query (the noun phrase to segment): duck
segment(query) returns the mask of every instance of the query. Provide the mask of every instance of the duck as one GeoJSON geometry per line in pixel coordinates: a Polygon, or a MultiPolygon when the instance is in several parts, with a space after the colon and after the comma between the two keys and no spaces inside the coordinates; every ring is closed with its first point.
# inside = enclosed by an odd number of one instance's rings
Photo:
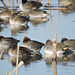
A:
{"type": "MultiPolygon", "coordinates": [[[[47,54],[53,54],[53,42],[52,41],[48,39],[43,47],[44,52],[47,54]]],[[[68,46],[63,44],[59,42],[58,44],[57,42],[56,53],[56,54],[60,54],[61,52],[61,54],[68,50],[68,46]]]]}
{"type": "Polygon", "coordinates": [[[73,3],[67,6],[65,7],[72,11],[75,11],[75,3],[73,3]]]}
{"type": "MultiPolygon", "coordinates": [[[[31,55],[33,51],[32,51],[29,49],[25,47],[19,46],[19,56],[22,57],[31,57],[31,55]]],[[[8,52],[9,56],[15,56],[16,58],[17,54],[17,50],[18,48],[16,44],[15,46],[11,47],[13,48],[10,48],[8,52]]]]}
{"type": "Polygon", "coordinates": [[[75,50],[75,39],[72,39],[62,38],[61,41],[62,44],[65,44],[69,46],[69,49],[74,50],[75,50]]]}
{"type": "Polygon", "coordinates": [[[11,9],[5,8],[3,8],[1,13],[0,14],[0,19],[2,20],[3,24],[7,23],[5,24],[9,23],[9,20],[13,12],[13,14],[18,13],[19,12],[11,9]]]}
{"type": "Polygon", "coordinates": [[[41,19],[46,18],[46,16],[50,15],[45,11],[41,9],[35,9],[31,11],[30,10],[29,15],[30,19],[34,19],[32,18],[36,19],[40,18],[41,19]]]}
{"type": "Polygon", "coordinates": [[[17,45],[18,41],[19,43],[20,41],[12,37],[8,37],[0,36],[0,51],[4,51],[3,52],[7,50],[7,51],[12,47],[15,45],[17,45]]]}
{"type": "Polygon", "coordinates": [[[41,50],[39,49],[43,48],[41,47],[45,45],[43,43],[38,41],[32,40],[26,36],[25,36],[23,40],[22,46],[25,47],[26,47],[31,50],[35,53],[39,51],[41,50]]]}
{"type": "Polygon", "coordinates": [[[26,26],[24,27],[28,28],[28,25],[27,24],[29,20],[27,17],[23,16],[21,16],[20,12],[15,12],[17,13],[12,13],[10,19],[9,18],[9,22],[12,26],[13,25],[19,26],[17,25],[26,26]]]}
{"type": "Polygon", "coordinates": [[[22,0],[22,2],[19,6],[19,8],[23,11],[29,12],[30,11],[34,9],[40,8],[42,5],[43,4],[37,1],[32,1],[22,0]]]}
{"type": "MultiPolygon", "coordinates": [[[[34,62],[38,62],[37,61],[42,59],[42,57],[41,53],[37,53],[39,54],[32,54],[29,58],[29,56],[24,57],[24,56],[21,57],[20,55],[18,58],[18,63],[22,61],[24,62],[24,66],[27,66],[34,62]]],[[[15,56],[9,56],[9,62],[14,66],[16,66],[16,61],[17,57],[15,56]]]]}
{"type": "Polygon", "coordinates": [[[4,20],[8,19],[7,20],[10,18],[11,14],[10,10],[6,8],[3,8],[1,13],[0,14],[0,19],[4,20]]]}

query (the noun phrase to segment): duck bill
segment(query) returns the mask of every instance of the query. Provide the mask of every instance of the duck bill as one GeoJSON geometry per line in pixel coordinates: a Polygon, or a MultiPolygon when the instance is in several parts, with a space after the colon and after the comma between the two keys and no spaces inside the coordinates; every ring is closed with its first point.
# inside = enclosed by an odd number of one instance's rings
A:
{"type": "Polygon", "coordinates": [[[65,51],[69,48],[67,47],[62,48],[63,51],[65,51]]]}

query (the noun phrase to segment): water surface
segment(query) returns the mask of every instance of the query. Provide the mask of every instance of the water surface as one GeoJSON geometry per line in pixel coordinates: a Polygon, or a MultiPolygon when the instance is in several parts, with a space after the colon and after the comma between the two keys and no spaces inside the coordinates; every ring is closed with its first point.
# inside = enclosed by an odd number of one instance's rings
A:
{"type": "MultiPolygon", "coordinates": [[[[53,40],[53,34],[56,33],[57,35],[57,41],[60,42],[61,38],[65,37],[69,39],[75,39],[75,12],[65,13],[59,10],[50,10],[52,11],[46,10],[49,14],[49,11],[51,16],[48,16],[46,17],[50,20],[49,21],[42,23],[44,22],[38,23],[40,24],[35,25],[31,22],[28,22],[29,29],[25,31],[23,31],[12,33],[10,29],[10,25],[8,22],[7,25],[1,25],[4,26],[8,27],[6,28],[2,28],[4,29],[0,30],[0,35],[2,35],[6,37],[10,37],[11,36],[19,40],[20,40],[19,46],[20,44],[21,46],[24,37],[27,36],[32,39],[35,40],[45,43],[47,39],[49,39],[53,40]]],[[[25,64],[21,66],[18,70],[18,75],[53,75],[52,59],[50,56],[45,55],[44,50],[43,52],[43,47],[40,52],[42,54],[39,56],[40,58],[37,57],[37,59],[33,58],[34,59],[30,59],[27,61],[25,61],[25,64]]],[[[66,60],[65,60],[63,55],[59,55],[59,58],[57,62],[57,75],[75,75],[75,70],[74,72],[75,64],[75,55],[73,54],[70,55],[66,57],[66,60]]],[[[7,71],[10,72],[11,70],[15,68],[15,62],[14,64],[13,59],[16,60],[14,59],[16,58],[11,58],[7,53],[3,55],[4,57],[4,59],[2,60],[0,60],[0,75],[5,75],[6,70],[7,71]]],[[[51,5],[57,5],[58,7],[58,0],[51,0],[51,5]]],[[[47,0],[42,0],[43,5],[44,4],[47,4],[47,0]]],[[[8,0],[4,0],[4,1],[6,4],[7,6],[8,4],[8,0]]],[[[16,1],[17,0],[13,0],[15,1],[14,6],[17,6],[16,1]]],[[[0,1],[0,6],[4,6],[3,5],[0,1]]],[[[18,5],[22,2],[19,0],[18,5]]],[[[20,58],[18,59],[22,60],[24,59],[20,58]]],[[[15,75],[15,71],[14,73],[11,75],[15,75]]],[[[10,4],[12,5],[12,0],[10,4]]],[[[73,1],[71,0],[66,0],[69,1],[73,1]]],[[[59,0],[59,1],[63,1],[61,0],[59,0]]],[[[42,7],[41,9],[43,9],[42,7]]],[[[18,10],[20,10],[19,8],[18,10]]]]}

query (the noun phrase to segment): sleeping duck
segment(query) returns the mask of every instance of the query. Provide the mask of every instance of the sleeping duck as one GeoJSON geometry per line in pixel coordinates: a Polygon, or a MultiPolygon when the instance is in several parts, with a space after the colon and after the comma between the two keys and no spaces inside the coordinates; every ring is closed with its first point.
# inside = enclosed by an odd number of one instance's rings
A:
{"type": "MultiPolygon", "coordinates": [[[[23,57],[21,56],[27,57],[31,57],[32,51],[29,49],[25,47],[21,47],[20,45],[19,50],[19,56],[23,57]]],[[[14,46],[13,47],[9,49],[8,54],[11,56],[17,56],[17,51],[18,47],[16,45],[14,46]]]]}
{"type": "Polygon", "coordinates": [[[22,0],[22,2],[19,6],[22,11],[27,11],[28,12],[34,9],[40,8],[42,5],[43,4],[37,1],[32,1],[22,0]]]}
{"type": "Polygon", "coordinates": [[[12,37],[8,37],[0,36],[0,51],[4,50],[2,51],[8,50],[15,45],[18,45],[16,44],[20,41],[12,37]]]}
{"type": "Polygon", "coordinates": [[[26,47],[31,50],[35,52],[41,51],[40,50],[44,44],[40,42],[33,40],[29,39],[31,38],[25,37],[24,38],[22,46],[25,47],[26,47]]]}
{"type": "Polygon", "coordinates": [[[27,17],[23,16],[20,16],[22,15],[18,12],[16,13],[12,13],[10,19],[9,18],[9,23],[12,25],[21,26],[25,26],[25,28],[28,28],[28,25],[27,24],[29,20],[27,17]]]}
{"type": "MultiPolygon", "coordinates": [[[[43,48],[44,52],[47,54],[52,54],[53,52],[53,42],[52,41],[48,39],[45,44],[43,48]]],[[[68,46],[61,43],[57,43],[56,51],[57,55],[59,53],[63,53],[68,50],[68,46]]]]}

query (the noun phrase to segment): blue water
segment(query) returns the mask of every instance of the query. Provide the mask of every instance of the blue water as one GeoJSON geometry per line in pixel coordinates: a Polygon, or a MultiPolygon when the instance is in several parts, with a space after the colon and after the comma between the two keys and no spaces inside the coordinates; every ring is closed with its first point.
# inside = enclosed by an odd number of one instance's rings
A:
{"type": "MultiPolygon", "coordinates": [[[[8,28],[3,28],[3,29],[0,33],[0,35],[2,35],[6,37],[10,37],[11,36],[19,40],[20,40],[19,46],[20,44],[21,46],[24,36],[27,36],[33,40],[35,40],[45,43],[47,39],[49,39],[53,40],[53,34],[56,33],[57,35],[57,41],[60,42],[61,38],[65,37],[69,39],[75,39],[75,12],[74,12],[67,14],[62,13],[60,10],[52,10],[50,11],[51,13],[51,17],[52,15],[51,19],[50,16],[48,16],[46,17],[50,20],[44,23],[40,23],[36,25],[32,25],[34,24],[30,22],[28,22],[29,29],[26,31],[21,31],[21,33],[16,33],[12,34],[10,29],[10,25],[9,22],[6,26],[8,28]]],[[[43,57],[39,60],[34,60],[30,62],[30,63],[26,65],[22,65],[18,70],[18,75],[53,75],[53,71],[52,62],[50,58],[48,56],[48,58],[46,57],[44,52],[43,49],[43,47],[40,52],[42,56],[43,57]],[[45,55],[45,59],[44,57],[45,55]]],[[[63,57],[60,55],[61,56],[59,61],[57,63],[57,75],[75,75],[75,70],[74,72],[75,66],[75,58],[74,58],[75,56],[69,56],[68,55],[67,60],[63,60],[63,57]]],[[[0,60],[0,75],[5,75],[6,71],[8,71],[8,73],[16,67],[12,65],[12,61],[11,56],[10,58],[8,54],[4,54],[3,57],[4,55],[4,59],[2,60],[0,60]]],[[[51,0],[51,5],[58,5],[58,0],[51,0]]],[[[47,4],[47,0],[42,0],[43,5],[44,4],[47,4]]],[[[4,0],[4,1],[6,4],[7,6],[8,4],[8,0],[4,0]]],[[[17,3],[16,5],[16,0],[14,0],[15,4],[14,4],[16,7],[17,3]]],[[[21,3],[21,0],[19,0],[18,5],[21,3]]],[[[0,1],[0,6],[4,6],[3,5],[0,1]]],[[[11,75],[15,75],[15,71],[14,73],[11,75]]],[[[49,13],[49,10],[45,10],[48,12],[49,13]]],[[[12,0],[11,1],[11,6],[12,4],[12,0]]],[[[20,10],[19,8],[18,10],[20,10]]],[[[6,25],[2,25],[4,26],[6,25]]]]}

